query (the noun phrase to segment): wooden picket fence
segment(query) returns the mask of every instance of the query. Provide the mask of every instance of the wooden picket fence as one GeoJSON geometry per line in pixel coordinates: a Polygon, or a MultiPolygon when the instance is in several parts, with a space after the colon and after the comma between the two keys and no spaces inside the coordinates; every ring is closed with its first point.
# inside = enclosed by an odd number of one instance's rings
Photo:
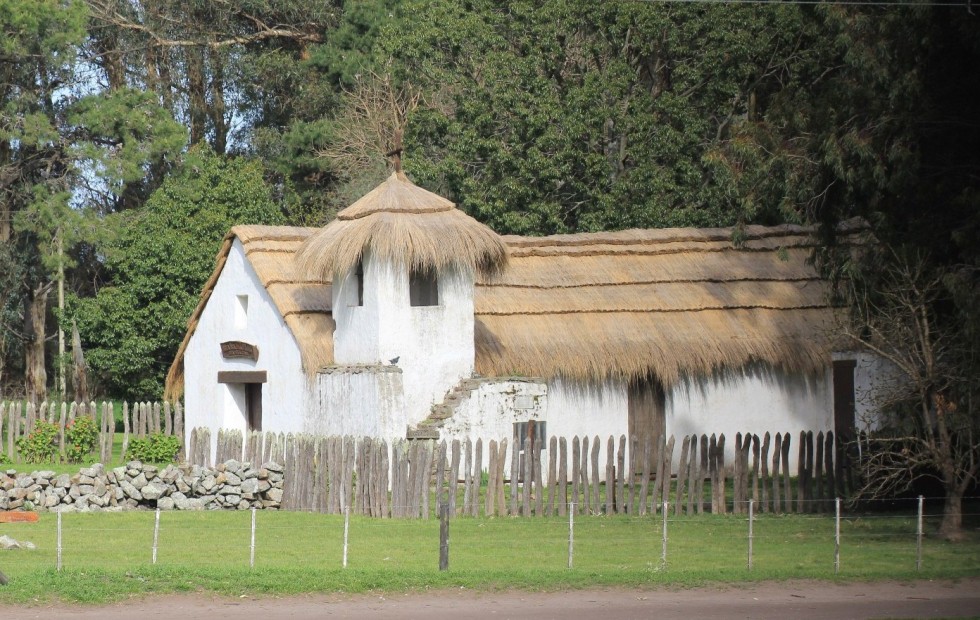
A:
{"type": "MultiPolygon", "coordinates": [[[[116,430],[116,420],[113,402],[91,403],[45,402],[38,406],[20,401],[0,402],[0,453],[4,453],[15,463],[18,458],[17,441],[33,432],[38,420],[58,425],[59,432],[59,447],[61,455],[65,454],[66,429],[77,417],[88,416],[93,417],[99,426],[98,461],[105,464],[110,463],[116,430]]],[[[168,402],[141,402],[130,404],[123,401],[121,416],[123,424],[122,454],[126,453],[131,437],[141,438],[153,433],[162,433],[179,437],[183,447],[184,439],[183,410],[179,402],[172,405],[168,402]]],[[[181,454],[185,453],[182,447],[181,454]]]]}
{"type": "MultiPolygon", "coordinates": [[[[244,459],[253,463],[277,462],[285,468],[283,509],[340,514],[348,506],[354,514],[382,517],[430,518],[436,515],[439,503],[449,503],[451,514],[471,516],[566,516],[570,505],[579,514],[658,514],[666,503],[672,514],[745,513],[751,499],[757,512],[819,512],[831,509],[834,497],[845,497],[853,489],[846,457],[848,447],[837,443],[832,432],[801,432],[796,447],[797,477],[790,477],[793,438],[790,433],[736,434],[733,464],[725,466],[725,435],[689,435],[676,442],[674,436],[656,445],[623,436],[605,440],[605,463],[599,463],[601,438],[551,437],[546,448],[539,440],[513,449],[513,440],[435,442],[431,440],[396,441],[392,444],[372,438],[320,437],[298,434],[218,431],[216,462],[244,459]],[[675,462],[674,451],[679,444],[681,453],[675,462]],[[485,448],[489,467],[483,467],[485,448]]],[[[210,430],[201,428],[192,430],[187,458],[195,464],[210,465],[210,430]]]]}

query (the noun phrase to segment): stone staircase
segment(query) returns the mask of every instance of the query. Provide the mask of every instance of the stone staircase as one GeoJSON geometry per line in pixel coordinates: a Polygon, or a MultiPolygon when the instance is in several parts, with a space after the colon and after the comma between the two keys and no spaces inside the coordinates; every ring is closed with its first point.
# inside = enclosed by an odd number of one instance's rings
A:
{"type": "Polygon", "coordinates": [[[443,402],[433,405],[429,416],[414,426],[407,429],[406,439],[440,439],[440,431],[446,420],[452,417],[459,405],[470,397],[473,391],[479,388],[488,379],[476,377],[463,379],[451,390],[446,395],[443,402]]]}

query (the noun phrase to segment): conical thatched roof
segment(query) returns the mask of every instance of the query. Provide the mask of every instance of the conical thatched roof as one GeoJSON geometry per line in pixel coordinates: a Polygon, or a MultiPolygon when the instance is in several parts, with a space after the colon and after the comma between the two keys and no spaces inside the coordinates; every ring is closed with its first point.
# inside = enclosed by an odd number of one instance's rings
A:
{"type": "Polygon", "coordinates": [[[396,172],[379,186],[339,213],[336,219],[310,237],[296,256],[301,269],[328,280],[336,273],[345,273],[357,264],[368,248],[374,256],[421,270],[430,269],[440,270],[450,266],[463,267],[487,279],[499,274],[507,263],[507,247],[494,231],[457,209],[452,202],[415,185],[402,173],[396,172]]]}

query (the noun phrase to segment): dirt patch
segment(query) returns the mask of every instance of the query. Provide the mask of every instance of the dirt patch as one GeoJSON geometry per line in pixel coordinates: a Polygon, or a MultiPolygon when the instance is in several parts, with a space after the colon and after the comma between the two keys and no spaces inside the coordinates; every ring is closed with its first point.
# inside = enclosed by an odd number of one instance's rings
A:
{"type": "Polygon", "coordinates": [[[251,617],[283,617],[296,620],[330,617],[359,618],[414,618],[430,620],[458,620],[462,618],[523,618],[573,620],[624,618],[735,619],[806,620],[852,618],[939,618],[980,616],[980,577],[955,582],[933,581],[832,584],[813,581],[749,584],[707,588],[631,590],[611,589],[540,593],[514,591],[478,592],[459,590],[350,596],[326,594],[279,598],[227,598],[202,595],[152,596],[106,606],[53,605],[33,607],[0,606],[0,617],[7,619],[59,618],[105,620],[168,618],[230,620],[251,617]]]}

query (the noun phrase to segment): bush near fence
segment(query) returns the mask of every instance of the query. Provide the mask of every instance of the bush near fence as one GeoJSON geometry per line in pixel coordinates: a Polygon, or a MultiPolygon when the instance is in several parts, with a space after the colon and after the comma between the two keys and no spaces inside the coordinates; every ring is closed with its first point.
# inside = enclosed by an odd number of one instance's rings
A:
{"type": "MultiPolygon", "coordinates": [[[[452,514],[474,516],[564,516],[570,503],[578,514],[657,514],[666,502],[674,514],[744,513],[751,498],[759,512],[819,512],[832,510],[833,497],[845,497],[855,488],[847,460],[848,447],[837,442],[832,432],[800,432],[796,443],[791,433],[736,434],[734,463],[725,465],[725,435],[691,435],[643,446],[637,437],[605,440],[606,463],[599,464],[600,437],[550,438],[545,464],[541,442],[528,443],[515,450],[513,441],[459,441],[407,440],[391,443],[371,438],[321,437],[298,434],[218,431],[216,460],[241,459],[253,462],[277,461],[285,464],[283,508],[337,514],[349,507],[356,514],[380,517],[428,518],[437,515],[438,503],[448,503],[452,514]],[[795,444],[797,477],[789,477],[795,444]],[[483,452],[487,449],[489,465],[484,486],[483,452]],[[676,446],[680,446],[677,472],[672,471],[676,446]],[[733,495],[727,497],[730,476],[733,495]]],[[[187,455],[192,462],[204,464],[210,461],[211,433],[204,427],[192,430],[187,455]]]]}
{"type": "MultiPolygon", "coordinates": [[[[108,464],[111,460],[117,425],[114,403],[104,401],[100,404],[93,401],[89,403],[45,402],[38,406],[20,401],[0,402],[0,455],[5,455],[12,463],[19,460],[17,441],[30,435],[39,420],[57,425],[59,430],[58,447],[62,460],[66,455],[66,427],[79,416],[90,416],[98,423],[99,433],[97,461],[108,464]]],[[[154,433],[176,436],[181,440],[180,455],[185,455],[184,442],[183,408],[179,402],[172,405],[168,402],[143,402],[130,404],[123,401],[121,415],[123,433],[121,454],[125,457],[130,437],[142,438],[154,433]]]]}

